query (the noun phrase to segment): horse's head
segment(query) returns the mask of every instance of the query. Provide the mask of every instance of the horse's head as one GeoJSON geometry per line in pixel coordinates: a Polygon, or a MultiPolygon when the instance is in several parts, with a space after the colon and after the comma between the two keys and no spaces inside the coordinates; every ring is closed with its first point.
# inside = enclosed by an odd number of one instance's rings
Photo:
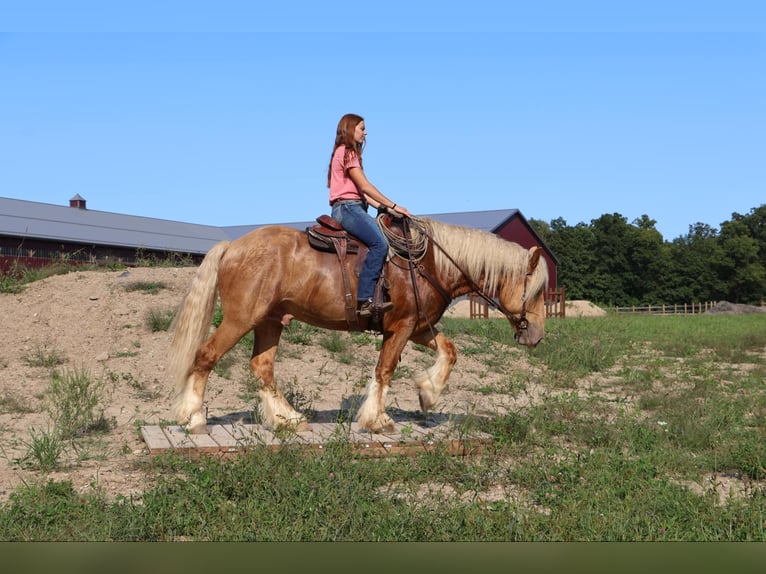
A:
{"type": "Polygon", "coordinates": [[[520,274],[517,280],[510,284],[504,284],[499,292],[499,301],[505,309],[509,320],[515,332],[514,337],[518,342],[530,348],[534,348],[542,339],[544,335],[545,311],[545,291],[548,275],[545,260],[541,260],[541,249],[534,245],[528,252],[528,260],[525,273],[520,274]]]}

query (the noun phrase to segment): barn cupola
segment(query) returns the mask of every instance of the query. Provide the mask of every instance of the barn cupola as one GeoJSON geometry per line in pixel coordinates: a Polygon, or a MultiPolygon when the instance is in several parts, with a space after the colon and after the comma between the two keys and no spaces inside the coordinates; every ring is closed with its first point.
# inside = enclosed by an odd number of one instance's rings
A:
{"type": "Polygon", "coordinates": [[[77,194],[69,200],[69,204],[71,208],[86,209],[86,200],[77,194]]]}

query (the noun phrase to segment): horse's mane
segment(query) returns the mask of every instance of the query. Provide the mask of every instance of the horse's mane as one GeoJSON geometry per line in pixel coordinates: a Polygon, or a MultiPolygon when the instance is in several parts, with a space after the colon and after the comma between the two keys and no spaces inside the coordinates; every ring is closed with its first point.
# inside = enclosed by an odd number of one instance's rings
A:
{"type": "MultiPolygon", "coordinates": [[[[529,251],[516,243],[505,240],[496,235],[481,230],[440,222],[425,217],[417,219],[428,231],[438,245],[430,246],[434,251],[437,273],[453,276],[460,273],[450,259],[450,256],[472,280],[478,283],[483,277],[485,290],[491,293],[498,289],[500,281],[510,276],[511,281],[515,281],[526,272],[529,256],[529,251]]],[[[527,286],[528,293],[533,295],[548,284],[548,270],[544,259],[541,259],[527,286]]]]}

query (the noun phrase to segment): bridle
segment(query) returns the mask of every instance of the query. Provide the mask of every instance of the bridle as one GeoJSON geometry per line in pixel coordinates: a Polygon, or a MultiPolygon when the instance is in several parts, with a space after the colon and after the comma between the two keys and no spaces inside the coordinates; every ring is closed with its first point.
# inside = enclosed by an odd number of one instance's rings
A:
{"type": "MultiPolygon", "coordinates": [[[[526,331],[530,325],[526,315],[528,281],[533,272],[529,270],[525,272],[522,297],[522,306],[520,315],[516,317],[498,300],[491,298],[482,287],[476,283],[454,259],[434,238],[423,225],[418,225],[419,231],[425,235],[429,241],[443,253],[451,263],[455,266],[465,279],[470,289],[491,306],[501,312],[515,327],[514,339],[518,339],[522,331],[526,331]]],[[[410,231],[410,218],[403,218],[404,245],[402,250],[407,252],[407,258],[414,289],[418,316],[420,307],[419,295],[414,275],[415,267],[413,259],[410,255],[410,247],[412,243],[410,231]]],[[[418,262],[417,269],[419,274],[432,284],[447,302],[451,302],[451,297],[439,283],[427,272],[422,264],[418,262]]],[[[429,326],[433,334],[434,329],[429,320],[429,326]]]]}

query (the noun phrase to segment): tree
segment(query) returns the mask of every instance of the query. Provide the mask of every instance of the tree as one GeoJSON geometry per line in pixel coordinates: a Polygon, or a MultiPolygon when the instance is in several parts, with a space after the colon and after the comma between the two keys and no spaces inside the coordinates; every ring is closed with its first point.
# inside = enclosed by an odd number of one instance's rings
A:
{"type": "Polygon", "coordinates": [[[624,305],[640,303],[634,287],[640,281],[635,268],[630,259],[631,245],[635,239],[633,231],[626,218],[617,213],[603,215],[599,218],[591,222],[594,238],[594,248],[596,256],[592,277],[596,301],[613,305],[624,305]]]}
{"type": "Polygon", "coordinates": [[[670,273],[670,302],[676,303],[710,301],[719,300],[724,296],[726,288],[720,274],[724,258],[723,250],[719,244],[717,231],[709,225],[699,222],[690,226],[686,236],[676,238],[668,245],[673,268],[670,273]]]}
{"type": "Polygon", "coordinates": [[[591,298],[590,279],[595,258],[592,243],[592,233],[586,224],[581,223],[574,227],[570,227],[563,218],[558,218],[551,221],[550,225],[535,223],[535,229],[549,248],[556,256],[559,262],[558,273],[559,284],[566,286],[568,298],[577,299],[584,299],[591,298]]]}
{"type": "Polygon", "coordinates": [[[732,214],[732,220],[722,223],[720,232],[706,223],[690,224],[687,235],[666,243],[655,227],[656,222],[645,214],[630,223],[620,213],[604,214],[587,225],[582,223],[570,227],[562,217],[552,220],[550,224],[533,220],[533,225],[541,238],[556,255],[559,262],[559,284],[566,285],[569,298],[591,300],[598,303],[616,305],[702,302],[725,299],[739,303],[758,303],[766,298],[766,205],[762,205],[745,215],[732,214]]]}
{"type": "Polygon", "coordinates": [[[736,218],[731,221],[724,222],[721,227],[720,244],[724,254],[721,264],[720,273],[726,284],[726,298],[732,302],[743,303],[757,303],[766,298],[766,267],[760,257],[759,242],[750,235],[750,228],[742,218],[736,218]]]}

